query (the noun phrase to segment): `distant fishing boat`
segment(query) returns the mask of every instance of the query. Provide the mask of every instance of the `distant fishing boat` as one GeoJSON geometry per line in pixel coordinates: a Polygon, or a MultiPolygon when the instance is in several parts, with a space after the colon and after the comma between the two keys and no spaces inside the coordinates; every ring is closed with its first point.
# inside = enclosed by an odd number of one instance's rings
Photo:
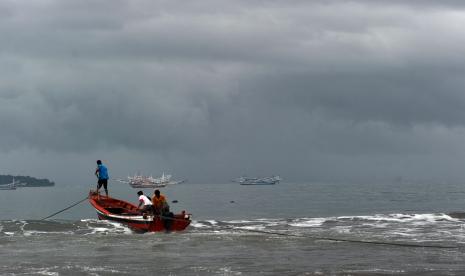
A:
{"type": "Polygon", "coordinates": [[[278,183],[282,180],[279,176],[265,177],[258,178],[256,177],[247,177],[243,176],[236,179],[233,181],[243,185],[273,185],[278,183]]]}
{"type": "Polygon", "coordinates": [[[166,185],[170,185],[179,184],[185,182],[186,180],[181,181],[177,181],[171,180],[172,175],[166,175],[163,173],[161,177],[155,178],[151,176],[146,176],[137,174],[133,176],[128,176],[127,179],[118,179],[116,180],[120,182],[129,184],[131,187],[136,188],[160,188],[168,186],[166,185]]]}
{"type": "Polygon", "coordinates": [[[136,231],[145,232],[177,231],[181,231],[187,228],[187,227],[191,222],[191,215],[183,211],[179,214],[175,214],[171,217],[164,217],[148,214],[144,214],[134,205],[128,202],[114,198],[102,195],[95,191],[91,190],[88,198],[89,202],[95,209],[100,220],[109,220],[119,222],[127,225],[132,229],[136,231]]]}
{"type": "Polygon", "coordinates": [[[14,178],[13,177],[13,181],[12,183],[4,184],[0,184],[0,190],[16,190],[17,186],[14,178]]]}

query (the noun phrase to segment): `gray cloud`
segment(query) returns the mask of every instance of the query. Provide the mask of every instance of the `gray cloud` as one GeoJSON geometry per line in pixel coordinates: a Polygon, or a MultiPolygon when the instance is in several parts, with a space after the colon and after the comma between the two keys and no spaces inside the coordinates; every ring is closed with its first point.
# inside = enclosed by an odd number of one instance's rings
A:
{"type": "Polygon", "coordinates": [[[464,161],[465,156],[460,153],[465,114],[464,73],[464,4],[459,1],[316,1],[258,1],[182,3],[175,1],[53,1],[46,3],[0,1],[0,35],[4,42],[0,46],[0,148],[11,161],[3,164],[7,171],[17,160],[26,157],[30,160],[25,167],[38,174],[46,168],[36,168],[33,163],[42,158],[64,159],[83,169],[82,160],[100,158],[96,153],[109,156],[117,170],[144,168],[170,168],[200,181],[222,181],[240,174],[281,174],[291,180],[370,177],[393,177],[398,175],[461,178],[461,170],[452,164],[464,161]]]}

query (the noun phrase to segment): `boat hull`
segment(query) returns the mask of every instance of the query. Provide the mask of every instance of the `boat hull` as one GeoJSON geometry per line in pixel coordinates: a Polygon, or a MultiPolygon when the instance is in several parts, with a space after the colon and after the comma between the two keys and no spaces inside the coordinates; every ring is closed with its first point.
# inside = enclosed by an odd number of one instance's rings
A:
{"type": "Polygon", "coordinates": [[[138,182],[129,182],[129,185],[133,188],[161,188],[165,187],[169,185],[173,185],[180,184],[185,182],[185,180],[181,181],[173,181],[158,183],[154,183],[146,182],[142,183],[138,182]]]}
{"type": "Polygon", "coordinates": [[[268,183],[240,183],[240,185],[274,185],[279,182],[270,182],[268,183]]]}
{"type": "Polygon", "coordinates": [[[236,182],[242,185],[273,185],[278,183],[282,180],[281,179],[279,176],[267,177],[263,177],[259,178],[255,177],[245,177],[243,176],[232,181],[235,182],[236,182]]]}
{"type": "Polygon", "coordinates": [[[180,231],[185,230],[191,221],[190,219],[191,215],[185,213],[185,211],[179,214],[173,214],[173,216],[156,216],[141,213],[139,209],[134,205],[128,202],[98,194],[92,190],[89,194],[89,203],[93,206],[97,213],[99,219],[104,220],[108,220],[118,222],[126,225],[136,232],[151,232],[174,231],[180,231]]]}
{"type": "Polygon", "coordinates": [[[129,183],[132,188],[161,188],[166,187],[167,184],[143,184],[133,183],[129,183]]]}

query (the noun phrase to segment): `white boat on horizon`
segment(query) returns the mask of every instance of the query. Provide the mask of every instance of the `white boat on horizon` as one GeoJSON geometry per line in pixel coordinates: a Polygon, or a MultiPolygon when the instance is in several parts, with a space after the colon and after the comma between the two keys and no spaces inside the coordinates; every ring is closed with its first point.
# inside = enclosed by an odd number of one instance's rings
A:
{"type": "Polygon", "coordinates": [[[184,182],[187,180],[177,181],[171,180],[172,175],[166,175],[163,173],[161,177],[155,178],[151,176],[146,176],[138,174],[136,174],[133,176],[128,176],[126,180],[124,179],[117,179],[117,181],[128,184],[132,187],[135,188],[160,188],[168,186],[166,185],[170,185],[179,184],[184,182]]]}
{"type": "Polygon", "coordinates": [[[273,185],[278,183],[282,180],[279,176],[265,177],[257,178],[259,177],[249,177],[243,176],[234,180],[234,182],[236,182],[240,184],[241,185],[273,185]]]}

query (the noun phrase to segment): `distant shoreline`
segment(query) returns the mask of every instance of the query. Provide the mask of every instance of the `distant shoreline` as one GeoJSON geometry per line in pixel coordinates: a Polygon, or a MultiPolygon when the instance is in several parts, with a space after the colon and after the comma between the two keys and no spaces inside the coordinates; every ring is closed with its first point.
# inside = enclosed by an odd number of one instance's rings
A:
{"type": "Polygon", "coordinates": [[[48,180],[50,179],[41,179],[29,176],[24,176],[16,175],[18,176],[8,175],[0,175],[0,184],[7,184],[12,183],[14,178],[17,187],[46,187],[55,186],[55,182],[48,180]]]}

